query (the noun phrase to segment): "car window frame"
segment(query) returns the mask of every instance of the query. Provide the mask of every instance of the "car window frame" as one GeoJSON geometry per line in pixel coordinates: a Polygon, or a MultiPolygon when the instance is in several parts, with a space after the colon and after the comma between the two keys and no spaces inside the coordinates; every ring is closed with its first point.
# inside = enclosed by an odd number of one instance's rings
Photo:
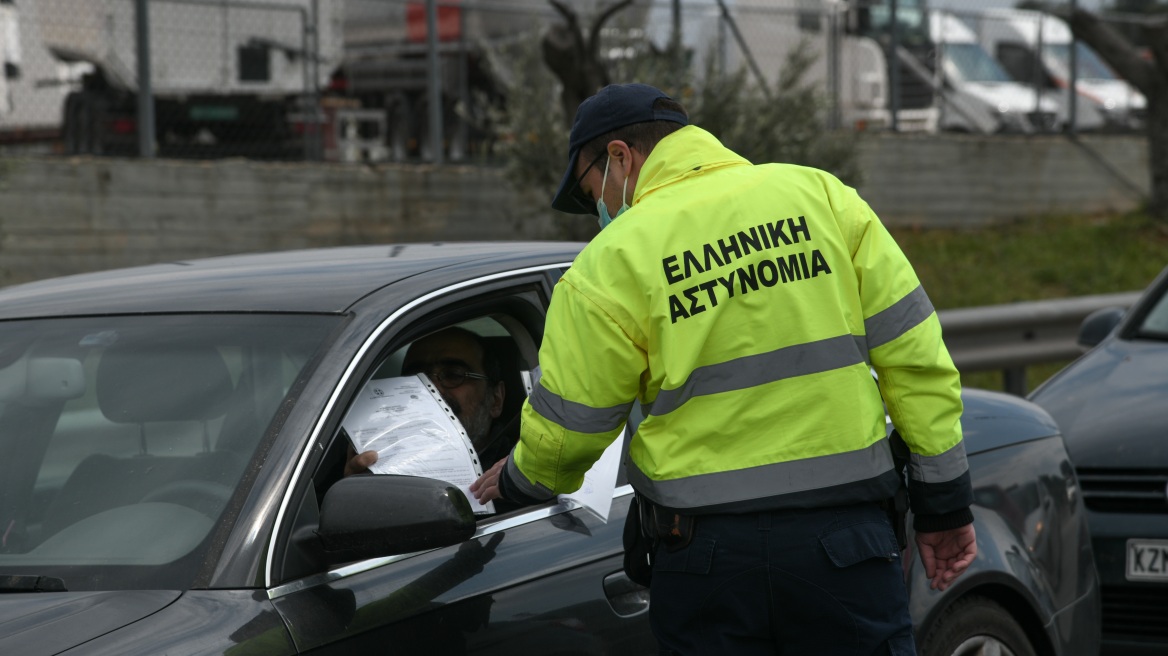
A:
{"type": "MultiPolygon", "coordinates": [[[[328,569],[323,572],[277,582],[280,578],[283,556],[291,541],[300,504],[315,472],[315,450],[323,446],[327,450],[350,402],[365,378],[375,370],[385,354],[441,325],[441,317],[456,314],[457,304],[466,302],[466,296],[482,298],[531,283],[542,289],[546,297],[539,309],[546,314],[553,283],[571,262],[556,262],[493,273],[448,284],[398,304],[370,330],[352,355],[316,418],[282,494],[264,554],[262,580],[270,598],[377,567],[417,554],[405,554],[371,559],[328,569]]],[[[499,521],[532,515],[518,524],[551,516],[538,511],[554,509],[547,506],[535,506],[491,518],[499,521]]],[[[483,520],[476,531],[476,537],[500,530],[498,522],[483,520]]]]}

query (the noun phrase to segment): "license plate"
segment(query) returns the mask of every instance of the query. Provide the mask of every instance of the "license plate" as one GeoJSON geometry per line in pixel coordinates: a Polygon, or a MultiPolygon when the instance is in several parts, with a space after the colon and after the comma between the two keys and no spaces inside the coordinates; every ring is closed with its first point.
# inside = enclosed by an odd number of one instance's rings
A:
{"type": "Polygon", "coordinates": [[[1132,539],[1127,541],[1126,570],[1126,579],[1136,581],[1168,581],[1168,540],[1146,540],[1132,539]]]}
{"type": "Polygon", "coordinates": [[[239,119],[239,111],[238,107],[227,105],[193,105],[188,109],[189,119],[197,121],[234,121],[239,119]]]}

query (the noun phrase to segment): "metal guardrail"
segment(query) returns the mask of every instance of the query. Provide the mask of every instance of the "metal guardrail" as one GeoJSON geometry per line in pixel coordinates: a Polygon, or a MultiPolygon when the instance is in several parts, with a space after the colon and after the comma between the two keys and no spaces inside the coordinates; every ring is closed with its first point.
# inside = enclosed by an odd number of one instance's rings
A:
{"type": "Polygon", "coordinates": [[[1077,342],[1078,329],[1083,320],[1094,311],[1111,307],[1130,308],[1142,293],[1138,292],[1086,296],[1064,299],[1026,302],[938,311],[945,342],[958,369],[963,372],[991,370],[1002,370],[1005,391],[1021,396],[1026,394],[1026,366],[1074,359],[1084,352],[1077,342]]]}

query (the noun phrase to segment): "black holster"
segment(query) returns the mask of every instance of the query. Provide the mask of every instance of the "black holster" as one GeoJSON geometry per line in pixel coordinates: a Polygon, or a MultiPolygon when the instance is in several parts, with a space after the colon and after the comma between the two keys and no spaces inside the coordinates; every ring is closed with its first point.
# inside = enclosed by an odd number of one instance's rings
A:
{"type": "Polygon", "coordinates": [[[649,587],[651,581],[653,557],[656,546],[655,538],[650,535],[649,528],[653,525],[652,513],[644,499],[634,495],[630,503],[623,533],[623,544],[624,548],[623,569],[629,579],[642,586],[649,587]]]}
{"type": "Polygon", "coordinates": [[[635,494],[629,508],[623,533],[624,555],[623,568],[627,576],[636,583],[648,587],[651,581],[653,558],[659,545],[670,551],[677,551],[688,545],[693,537],[694,517],[663,508],[635,494]]]}

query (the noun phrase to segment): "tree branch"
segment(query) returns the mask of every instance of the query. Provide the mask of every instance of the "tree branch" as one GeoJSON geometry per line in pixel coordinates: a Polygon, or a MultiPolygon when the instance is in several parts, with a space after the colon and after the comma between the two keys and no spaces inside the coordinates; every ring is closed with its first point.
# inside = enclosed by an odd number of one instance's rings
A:
{"type": "Polygon", "coordinates": [[[1149,48],[1156,64],[1158,64],[1160,76],[1168,80],[1168,18],[1144,26],[1144,32],[1147,37],[1146,42],[1150,44],[1149,48]]]}
{"type": "Polygon", "coordinates": [[[610,17],[626,7],[632,4],[634,0],[621,0],[601,12],[593,24],[589,35],[587,52],[591,55],[598,56],[599,52],[599,38],[600,32],[604,24],[610,17]]]}
{"type": "Polygon", "coordinates": [[[568,24],[567,27],[577,48],[580,53],[586,53],[585,44],[582,40],[582,31],[579,26],[578,18],[576,14],[559,0],[548,0],[551,5],[558,11],[568,24]]]}

